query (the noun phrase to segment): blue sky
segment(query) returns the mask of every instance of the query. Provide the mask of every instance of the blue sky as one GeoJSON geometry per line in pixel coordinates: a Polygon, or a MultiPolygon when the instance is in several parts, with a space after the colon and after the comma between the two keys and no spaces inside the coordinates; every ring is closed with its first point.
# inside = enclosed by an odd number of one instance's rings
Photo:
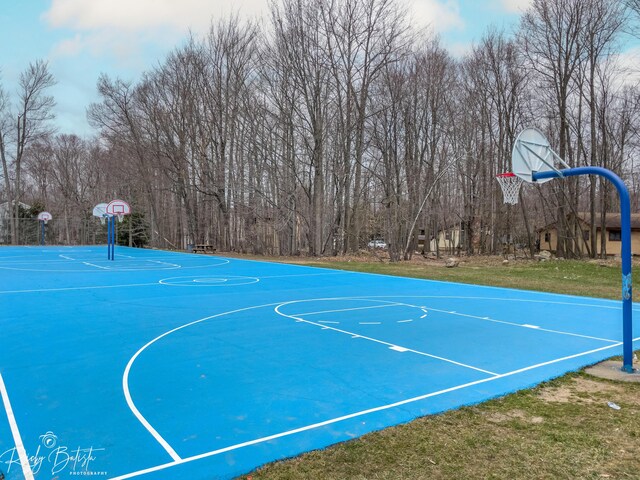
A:
{"type": "MultiPolygon", "coordinates": [[[[10,92],[14,89],[18,75],[32,61],[39,58],[47,60],[58,83],[50,92],[57,98],[56,123],[59,133],[93,134],[86,121],[85,111],[89,103],[97,99],[96,80],[102,72],[128,80],[136,80],[141,72],[155,66],[170,49],[179,44],[189,30],[197,33],[205,31],[211,19],[217,19],[233,11],[240,11],[243,15],[260,17],[266,12],[268,0],[0,0],[0,81],[10,92]]],[[[490,24],[509,31],[517,24],[520,13],[532,0],[405,0],[412,11],[412,20],[418,24],[427,24],[440,34],[452,53],[459,55],[467,51],[472,43],[478,40],[490,24]]]]}

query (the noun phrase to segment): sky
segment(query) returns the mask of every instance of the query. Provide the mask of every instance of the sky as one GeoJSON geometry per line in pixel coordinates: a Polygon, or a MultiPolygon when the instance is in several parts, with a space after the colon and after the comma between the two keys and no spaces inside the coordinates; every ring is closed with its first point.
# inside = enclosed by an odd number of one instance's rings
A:
{"type": "MultiPolygon", "coordinates": [[[[170,50],[181,43],[189,32],[204,33],[212,21],[239,12],[242,17],[263,18],[268,10],[269,0],[0,0],[0,82],[10,93],[14,91],[19,74],[34,60],[45,59],[58,83],[50,91],[57,103],[55,110],[58,133],[94,134],[86,119],[86,107],[97,99],[96,82],[101,73],[127,80],[137,81],[141,73],[156,66],[170,50]]],[[[439,34],[451,53],[459,56],[467,52],[491,25],[510,32],[517,24],[520,14],[532,0],[404,0],[411,12],[412,22],[417,26],[427,26],[439,34]]],[[[628,58],[628,62],[639,61],[639,56],[628,58]]]]}

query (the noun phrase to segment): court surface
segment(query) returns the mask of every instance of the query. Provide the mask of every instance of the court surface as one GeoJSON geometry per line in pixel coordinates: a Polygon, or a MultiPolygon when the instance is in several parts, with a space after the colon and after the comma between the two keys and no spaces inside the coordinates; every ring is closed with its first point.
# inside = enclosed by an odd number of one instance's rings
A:
{"type": "MultiPolygon", "coordinates": [[[[115,261],[106,261],[106,247],[6,247],[0,249],[0,300],[3,314],[0,359],[2,407],[0,415],[0,469],[7,478],[64,479],[84,475],[101,478],[178,479],[232,478],[267,462],[320,448],[425,415],[475,403],[520,389],[621,353],[621,303],[614,301],[376,275],[209,256],[117,247],[115,261]]],[[[637,321],[633,338],[640,337],[637,321]]]]}

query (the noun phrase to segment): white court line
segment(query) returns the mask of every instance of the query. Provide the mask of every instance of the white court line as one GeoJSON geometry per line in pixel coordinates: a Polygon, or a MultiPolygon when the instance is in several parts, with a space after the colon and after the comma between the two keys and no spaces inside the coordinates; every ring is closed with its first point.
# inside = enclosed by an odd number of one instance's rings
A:
{"type": "MultiPolygon", "coordinates": [[[[285,305],[302,302],[304,301],[295,301],[280,303],[274,310],[278,315],[312,325],[320,327],[324,329],[328,329],[352,336],[357,334],[360,338],[391,347],[396,346],[395,344],[384,341],[352,332],[324,325],[298,317],[282,313],[279,308],[285,305]]],[[[447,358],[408,348],[406,350],[417,354],[439,360],[459,366],[474,370],[491,375],[498,375],[497,373],[452,360],[447,358]]],[[[370,322],[366,324],[379,324],[379,322],[370,322]]],[[[380,307],[384,307],[382,304],[380,307]]]]}
{"type": "Polygon", "coordinates": [[[435,308],[430,308],[430,310],[453,315],[476,319],[489,322],[503,324],[512,326],[521,327],[552,333],[577,337],[613,343],[617,343],[617,340],[608,339],[568,332],[543,328],[536,326],[505,321],[482,317],[456,312],[452,312],[444,310],[440,310],[435,308]]]}
{"type": "Polygon", "coordinates": [[[19,458],[25,480],[33,480],[34,477],[24,445],[22,441],[21,437],[10,402],[5,384],[2,376],[0,373],[0,392],[14,441],[19,458]]]}
{"type": "Polygon", "coordinates": [[[402,353],[405,352],[409,351],[409,350],[403,347],[397,346],[395,345],[389,348],[392,350],[397,351],[402,353]]]}
{"type": "Polygon", "coordinates": [[[52,264],[59,264],[63,265],[69,263],[63,260],[84,260],[82,259],[73,258],[63,255],[59,255],[59,257],[67,257],[63,259],[59,258],[49,259],[39,259],[34,256],[30,256],[22,260],[14,260],[8,261],[0,259],[0,265],[6,265],[4,264],[13,265],[17,264],[20,265],[24,264],[29,265],[52,264]]]}
{"type": "MultiPolygon", "coordinates": [[[[404,400],[350,414],[272,435],[241,443],[164,464],[112,478],[111,480],[123,480],[145,474],[163,470],[176,466],[249,446],[258,444],[336,423],[345,420],[385,410],[393,408],[455,391],[507,377],[567,360],[609,349],[622,345],[622,341],[619,343],[541,363],[509,372],[463,384],[438,391],[414,397],[404,400]]],[[[632,341],[640,340],[640,336],[632,341]]]]}
{"type": "Polygon", "coordinates": [[[172,330],[160,336],[148,343],[136,352],[136,354],[131,358],[126,367],[123,375],[122,386],[126,401],[131,411],[145,428],[166,451],[174,461],[180,461],[181,457],[177,453],[171,446],[155,429],[138,410],[133,401],[131,396],[128,384],[128,378],[131,367],[142,351],[157,340],[171,333],[176,330],[172,330]]]}
{"type": "MultiPolygon", "coordinates": [[[[593,304],[544,300],[540,300],[516,298],[490,297],[432,295],[424,296],[420,295],[384,295],[380,296],[353,297],[356,298],[394,298],[398,297],[409,298],[418,298],[423,299],[427,298],[442,299],[455,299],[478,300],[484,300],[494,302],[516,302],[539,303],[557,305],[564,305],[592,307],[621,310],[621,306],[598,304],[593,304]]],[[[556,294],[548,292],[541,292],[525,290],[510,289],[501,287],[489,287],[494,288],[514,291],[519,293],[532,294],[547,294],[551,296],[561,296],[583,300],[586,297],[573,297],[569,295],[560,294],[556,294]]],[[[592,300],[598,300],[609,303],[620,302],[620,300],[600,299],[593,298],[592,300]]],[[[640,311],[640,305],[637,304],[633,306],[640,311]]],[[[463,284],[466,286],[477,286],[470,284],[463,284]]],[[[451,282],[441,282],[444,283],[453,283],[451,282]]]]}
{"type": "MultiPolygon", "coordinates": [[[[7,270],[36,272],[49,273],[68,272],[72,272],[76,273],[81,271],[85,273],[90,272],[97,272],[106,270],[114,272],[139,272],[158,271],[158,268],[145,268],[143,266],[127,268],[128,259],[124,259],[122,264],[117,261],[113,266],[103,267],[87,262],[81,262],[99,269],[84,270],[70,269],[54,269],[28,268],[32,266],[40,265],[46,261],[23,262],[19,262],[18,265],[26,265],[20,267],[3,265],[10,262],[0,262],[0,269],[7,270]],[[123,268],[119,268],[121,264],[123,268]]],[[[164,268],[164,270],[183,269],[191,269],[212,268],[228,264],[229,260],[220,259],[220,263],[210,264],[184,265],[173,264],[166,262],[162,262],[155,260],[150,260],[144,257],[130,259],[134,262],[153,262],[172,266],[169,268],[164,268]]],[[[55,260],[55,264],[66,265],[70,264],[61,260],[55,260]]]]}
{"type": "Polygon", "coordinates": [[[392,303],[390,304],[361,307],[348,308],[340,309],[320,311],[316,311],[307,313],[292,314],[292,316],[298,317],[303,316],[307,316],[323,314],[330,313],[342,312],[351,311],[382,308],[398,306],[408,306],[403,303],[392,303]]]}
{"type": "Polygon", "coordinates": [[[321,276],[334,275],[343,275],[350,272],[341,271],[337,272],[318,273],[308,274],[299,274],[283,275],[261,276],[256,278],[264,279],[278,278],[301,277],[321,276]]]}
{"type": "Polygon", "coordinates": [[[63,287],[59,288],[37,289],[14,290],[0,291],[0,294],[9,294],[32,293],[51,292],[80,290],[101,289],[115,288],[136,287],[146,286],[161,285],[159,282],[155,282],[153,283],[134,284],[112,285],[86,286],[78,287],[63,287]]]}
{"type": "Polygon", "coordinates": [[[81,262],[84,264],[88,266],[90,266],[105,270],[110,270],[110,267],[105,267],[93,264],[94,263],[86,262],[81,262]]]}
{"type": "Polygon", "coordinates": [[[163,265],[168,265],[177,268],[182,268],[182,265],[166,262],[155,260],[148,260],[146,261],[163,265]]]}

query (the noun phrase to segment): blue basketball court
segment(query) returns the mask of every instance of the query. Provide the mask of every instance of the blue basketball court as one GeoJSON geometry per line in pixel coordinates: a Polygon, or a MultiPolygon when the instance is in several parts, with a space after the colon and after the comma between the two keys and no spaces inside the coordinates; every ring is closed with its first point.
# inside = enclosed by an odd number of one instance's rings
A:
{"type": "MultiPolygon", "coordinates": [[[[7,479],[61,479],[87,475],[100,478],[175,479],[229,479],[263,464],[361,436],[365,433],[512,392],[622,352],[621,302],[523,291],[366,274],[255,261],[117,247],[114,261],[106,260],[106,247],[8,247],[0,249],[0,300],[2,308],[2,341],[0,351],[0,384],[3,406],[0,416],[0,469],[7,479]]],[[[640,331],[636,323],[633,335],[637,344],[640,331]]]]}

